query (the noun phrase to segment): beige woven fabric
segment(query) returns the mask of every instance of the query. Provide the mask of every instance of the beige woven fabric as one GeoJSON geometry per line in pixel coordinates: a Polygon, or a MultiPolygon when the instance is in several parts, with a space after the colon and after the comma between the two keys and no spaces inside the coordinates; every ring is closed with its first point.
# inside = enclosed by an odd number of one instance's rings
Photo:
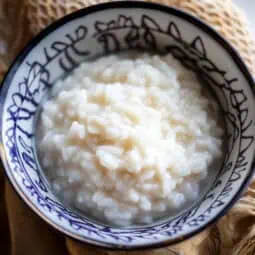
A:
{"type": "Polygon", "coordinates": [[[23,0],[16,1],[0,0],[0,79],[10,63],[15,56],[18,52],[23,46],[25,41],[32,35],[30,34],[25,12],[25,4],[23,0]]]}
{"type": "MultiPolygon", "coordinates": [[[[139,255],[232,255],[255,255],[255,182],[253,182],[246,193],[232,210],[215,225],[191,239],[174,246],[155,250],[131,252],[118,252],[108,251],[86,245],[79,244],[72,240],[66,238],[52,230],[26,207],[8,184],[5,188],[5,202],[0,198],[0,231],[4,234],[0,246],[7,249],[1,250],[1,254],[9,254],[9,245],[13,255],[56,255],[60,254],[79,255],[124,255],[128,254],[139,255]],[[6,223],[8,214],[9,225],[6,223]]],[[[105,1],[101,0],[0,0],[0,80],[13,58],[28,39],[40,31],[55,20],[77,9],[105,1]]],[[[230,41],[242,55],[251,71],[255,74],[255,64],[254,43],[248,31],[245,15],[233,5],[232,0],[154,0],[154,1],[184,9],[210,24],[230,41]]],[[[3,180],[2,173],[0,170],[0,192],[3,192],[3,180]]]]}

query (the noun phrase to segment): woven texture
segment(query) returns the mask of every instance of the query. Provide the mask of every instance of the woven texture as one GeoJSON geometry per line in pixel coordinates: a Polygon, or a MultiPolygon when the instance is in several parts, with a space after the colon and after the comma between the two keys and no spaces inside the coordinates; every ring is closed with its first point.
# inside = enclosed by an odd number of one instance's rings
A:
{"type": "MultiPolygon", "coordinates": [[[[62,255],[126,255],[130,252],[119,252],[107,251],[86,245],[79,244],[53,231],[24,205],[10,186],[5,184],[5,201],[0,197],[0,231],[5,234],[1,239],[0,245],[7,248],[0,254],[9,254],[9,245],[13,255],[43,255],[47,254],[62,255]],[[7,224],[7,217],[10,223],[7,224]]],[[[231,255],[255,255],[255,182],[253,182],[246,193],[232,210],[215,225],[191,239],[181,243],[176,246],[155,250],[131,252],[132,255],[231,255]]],[[[106,1],[100,0],[0,0],[0,79],[19,50],[29,39],[55,20],[78,9],[106,1]]],[[[248,30],[245,16],[238,8],[234,6],[231,0],[154,0],[157,2],[183,9],[200,18],[212,26],[231,42],[243,57],[251,71],[255,74],[255,64],[254,43],[248,30]]],[[[3,192],[3,174],[0,170],[0,192],[3,192]]]]}
{"type": "Polygon", "coordinates": [[[6,70],[10,63],[17,54],[21,49],[26,41],[32,36],[29,30],[28,23],[26,17],[26,9],[25,5],[24,0],[14,1],[4,0],[0,0],[0,79],[6,70]]]}

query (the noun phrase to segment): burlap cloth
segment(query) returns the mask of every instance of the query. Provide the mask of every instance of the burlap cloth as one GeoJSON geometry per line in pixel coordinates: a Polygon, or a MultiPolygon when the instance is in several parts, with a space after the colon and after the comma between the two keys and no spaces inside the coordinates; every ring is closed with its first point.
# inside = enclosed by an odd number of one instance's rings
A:
{"type": "MultiPolygon", "coordinates": [[[[114,252],[79,244],[67,238],[53,230],[37,216],[21,201],[8,183],[4,180],[3,171],[0,171],[0,187],[2,196],[0,196],[0,255],[6,255],[10,254],[17,255],[63,255],[67,254],[74,255],[105,255],[114,254],[119,255],[130,254],[152,255],[157,254],[182,255],[255,255],[255,180],[250,186],[248,191],[234,208],[215,225],[193,238],[174,246],[157,250],[129,252],[114,252]]],[[[34,35],[53,21],[73,11],[83,7],[102,2],[104,0],[0,0],[0,79],[2,78],[10,63],[23,45],[34,35]]],[[[255,62],[254,45],[251,36],[248,31],[245,15],[229,0],[154,0],[161,3],[181,8],[204,20],[215,28],[229,40],[237,49],[245,60],[251,71],[255,74],[255,62]]]]}

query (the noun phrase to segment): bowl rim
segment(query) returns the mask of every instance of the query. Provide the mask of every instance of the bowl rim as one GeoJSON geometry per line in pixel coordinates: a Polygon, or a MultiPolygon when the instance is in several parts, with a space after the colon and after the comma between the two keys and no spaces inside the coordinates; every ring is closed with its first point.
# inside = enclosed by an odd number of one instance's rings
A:
{"type": "MultiPolygon", "coordinates": [[[[138,8],[158,11],[178,17],[191,23],[207,34],[213,39],[221,45],[232,59],[245,78],[253,94],[254,99],[255,101],[255,95],[254,80],[252,75],[242,58],[235,48],[213,28],[205,22],[181,9],[156,3],[146,2],[142,2],[129,0],[127,1],[121,1],[102,3],[81,9],[65,16],[54,22],[41,31],[41,32],[30,40],[13,61],[4,77],[0,91],[0,121],[0,156],[4,170],[5,175],[18,196],[33,212],[46,222],[47,222],[49,226],[75,241],[113,250],[136,250],[156,248],[160,248],[178,243],[194,236],[201,232],[216,222],[229,211],[241,196],[249,184],[253,175],[255,164],[255,158],[252,159],[251,166],[246,177],[241,186],[236,192],[232,199],[223,210],[216,214],[204,225],[191,232],[167,241],[158,241],[152,244],[126,244],[122,245],[106,243],[85,237],[72,233],[64,227],[62,225],[54,223],[50,218],[44,215],[30,199],[19,187],[19,185],[12,174],[6,158],[5,146],[3,145],[2,122],[2,116],[5,103],[5,96],[8,92],[9,86],[20,65],[30,52],[33,49],[45,38],[56,30],[69,22],[96,12],[110,9],[129,8],[127,9],[138,8]]],[[[253,155],[255,155],[255,149],[254,147],[253,155]]]]}

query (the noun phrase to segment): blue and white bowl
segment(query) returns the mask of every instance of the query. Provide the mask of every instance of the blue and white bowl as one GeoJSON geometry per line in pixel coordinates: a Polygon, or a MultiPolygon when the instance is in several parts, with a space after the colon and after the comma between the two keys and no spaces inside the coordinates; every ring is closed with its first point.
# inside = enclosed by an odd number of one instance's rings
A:
{"type": "Polygon", "coordinates": [[[50,26],[29,43],[17,58],[6,76],[1,89],[0,105],[1,141],[1,156],[7,175],[17,192],[28,205],[43,219],[60,231],[73,238],[93,244],[110,248],[129,249],[155,247],[172,244],[189,237],[201,231],[225,214],[234,204],[243,192],[252,176],[255,144],[254,138],[255,132],[255,115],[254,82],[242,59],[230,45],[210,27],[194,17],[179,10],[155,4],[129,1],[103,4],[84,9],[65,17],[50,26]],[[94,222],[89,219],[74,212],[63,205],[52,193],[49,189],[39,165],[34,144],[35,120],[42,99],[57,79],[70,72],[83,61],[89,58],[128,49],[139,49],[164,53],[171,53],[188,68],[199,74],[205,84],[211,88],[217,96],[223,110],[226,127],[226,151],[224,161],[220,169],[215,169],[215,176],[207,186],[205,193],[198,202],[180,215],[162,222],[155,223],[153,226],[133,227],[126,229],[108,227],[94,222]]]}

